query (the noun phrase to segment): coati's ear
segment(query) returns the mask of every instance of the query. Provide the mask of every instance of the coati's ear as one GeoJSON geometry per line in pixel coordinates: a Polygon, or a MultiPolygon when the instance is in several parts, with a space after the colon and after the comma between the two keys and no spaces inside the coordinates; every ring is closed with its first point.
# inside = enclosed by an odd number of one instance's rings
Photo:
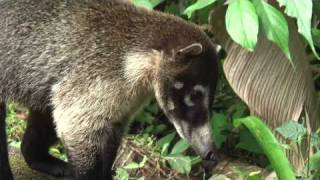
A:
{"type": "Polygon", "coordinates": [[[177,51],[177,55],[198,55],[202,53],[203,49],[202,45],[199,43],[194,43],[190,45],[188,45],[188,46],[177,51]]]}

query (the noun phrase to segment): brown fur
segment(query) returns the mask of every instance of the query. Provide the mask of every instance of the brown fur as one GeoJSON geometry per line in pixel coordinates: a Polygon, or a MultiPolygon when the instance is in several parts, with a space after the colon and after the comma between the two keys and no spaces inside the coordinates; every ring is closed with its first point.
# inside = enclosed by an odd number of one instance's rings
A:
{"type": "MultiPolygon", "coordinates": [[[[169,77],[174,77],[180,73],[192,72],[192,63],[184,59],[188,56],[178,54],[179,50],[187,47],[194,43],[200,43],[203,49],[200,57],[206,58],[199,65],[200,71],[209,64],[208,77],[217,73],[216,69],[214,48],[207,36],[196,26],[171,15],[135,7],[130,4],[99,0],[0,0],[0,83],[0,103],[10,100],[22,103],[35,112],[42,113],[52,112],[58,135],[62,140],[68,152],[70,162],[76,179],[100,179],[111,178],[111,168],[120,138],[128,118],[142,105],[148,97],[152,97],[156,88],[169,77]]],[[[157,100],[161,103],[163,97],[163,92],[158,92],[164,87],[159,87],[156,92],[161,98],[157,100]]],[[[215,88],[215,78],[213,84],[209,86],[211,90],[215,88]]],[[[35,128],[30,127],[28,131],[33,132],[35,128]]],[[[206,118],[207,123],[208,110],[205,110],[206,118]]],[[[64,171],[57,174],[65,174],[64,171]]]]}

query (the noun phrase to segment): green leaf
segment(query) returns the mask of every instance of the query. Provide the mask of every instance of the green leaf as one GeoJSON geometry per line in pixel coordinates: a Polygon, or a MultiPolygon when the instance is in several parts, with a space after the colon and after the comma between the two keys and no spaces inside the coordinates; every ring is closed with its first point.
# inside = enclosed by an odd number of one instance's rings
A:
{"type": "Polygon", "coordinates": [[[140,177],[136,180],[145,180],[145,177],[143,175],[142,177],[140,177]]]}
{"type": "Polygon", "coordinates": [[[235,106],[235,111],[232,115],[232,119],[242,118],[242,117],[246,116],[246,112],[248,109],[246,105],[242,103],[239,103],[232,105],[235,106]]]}
{"type": "Polygon", "coordinates": [[[166,156],[168,153],[168,149],[169,145],[175,136],[177,134],[174,132],[172,133],[171,133],[160,139],[157,143],[158,145],[161,149],[161,155],[166,156]]]}
{"type": "Polygon", "coordinates": [[[320,151],[317,152],[317,153],[312,156],[311,155],[310,162],[310,170],[320,170],[320,151]]]}
{"type": "Polygon", "coordinates": [[[318,0],[313,0],[313,4],[314,8],[313,9],[313,13],[318,17],[316,18],[320,19],[320,1],[318,0]]]}
{"type": "Polygon", "coordinates": [[[320,135],[319,137],[318,133],[314,132],[316,133],[311,134],[311,146],[317,149],[317,151],[320,151],[320,135]]]}
{"type": "Polygon", "coordinates": [[[150,101],[150,102],[145,108],[146,111],[151,113],[154,114],[158,114],[159,110],[158,104],[154,101],[150,101]]]}
{"type": "Polygon", "coordinates": [[[144,130],[143,133],[149,134],[154,130],[154,126],[152,125],[147,126],[144,130]]]}
{"type": "Polygon", "coordinates": [[[217,1],[218,0],[197,0],[197,2],[196,2],[185,9],[184,13],[182,14],[185,14],[189,17],[187,18],[191,18],[193,12],[197,10],[201,9],[210,5],[217,1]]]}
{"type": "Polygon", "coordinates": [[[278,132],[285,138],[292,141],[298,141],[302,139],[302,138],[306,133],[307,132],[305,127],[301,124],[295,121],[289,121],[289,122],[282,124],[280,127],[276,128],[277,133],[278,132]]]}
{"type": "Polygon", "coordinates": [[[286,20],[282,13],[280,12],[275,8],[267,3],[263,0],[253,0],[253,3],[256,9],[258,15],[262,23],[263,28],[267,38],[273,42],[278,45],[278,46],[284,53],[290,61],[292,60],[290,55],[289,44],[289,34],[288,25],[286,20]]]}
{"type": "Polygon", "coordinates": [[[152,8],[153,10],[153,4],[148,0],[133,0],[134,5],[141,7],[143,7],[151,10],[152,8]]]}
{"type": "Polygon", "coordinates": [[[153,117],[150,113],[144,111],[140,112],[135,118],[135,121],[138,122],[142,123],[143,124],[147,124],[151,125],[153,121],[154,118],[153,117]]]}
{"type": "Polygon", "coordinates": [[[173,169],[181,173],[185,174],[189,174],[191,170],[191,158],[189,156],[177,155],[170,155],[165,157],[172,169],[173,169]]]}
{"type": "Polygon", "coordinates": [[[178,4],[174,3],[171,3],[165,7],[165,12],[171,14],[178,16],[180,15],[180,8],[178,4]]]}
{"type": "Polygon", "coordinates": [[[145,155],[140,163],[132,162],[123,167],[125,169],[135,169],[142,168],[145,164],[147,160],[147,158],[145,155]]]}
{"type": "Polygon", "coordinates": [[[161,125],[158,125],[155,127],[154,134],[157,134],[162,132],[167,129],[167,126],[163,124],[159,124],[161,125]]]}
{"type": "Polygon", "coordinates": [[[147,156],[144,156],[143,159],[139,164],[139,166],[140,168],[144,166],[146,163],[148,159],[147,156]]]}
{"type": "MultiPolygon", "coordinates": [[[[19,149],[20,149],[21,145],[21,141],[13,141],[11,142],[10,142],[9,146],[19,149]]],[[[60,153],[60,151],[54,148],[50,148],[50,151],[54,151],[56,150],[59,155],[60,153]]],[[[56,152],[52,152],[54,153],[56,152]]]]}
{"type": "Polygon", "coordinates": [[[297,19],[298,29],[299,33],[303,35],[306,39],[312,50],[318,59],[320,59],[320,58],[315,49],[311,33],[311,25],[312,11],[312,7],[313,5],[312,0],[278,0],[280,6],[285,6],[285,13],[289,16],[294,17],[297,19]]]}
{"type": "Polygon", "coordinates": [[[176,132],[173,132],[165,136],[158,140],[157,144],[161,147],[162,147],[166,144],[169,143],[169,145],[175,136],[176,134],[176,132]]]}
{"type": "Polygon", "coordinates": [[[176,143],[171,151],[170,155],[171,154],[180,154],[184,152],[184,151],[190,147],[189,142],[188,144],[187,140],[182,139],[176,143]]]}
{"type": "Polygon", "coordinates": [[[275,171],[276,171],[277,175],[280,180],[295,180],[296,178],[291,166],[279,143],[270,130],[259,118],[251,116],[248,117],[234,120],[234,125],[235,127],[239,127],[241,125],[245,125],[256,139],[266,155],[275,171]]]}
{"type": "Polygon", "coordinates": [[[262,180],[261,173],[261,171],[253,171],[255,172],[250,172],[248,178],[248,180],[262,180]]]}
{"type": "Polygon", "coordinates": [[[320,49],[320,29],[313,28],[312,31],[312,33],[314,41],[315,46],[319,47],[320,49]]]}
{"type": "Polygon", "coordinates": [[[136,169],[140,168],[139,164],[135,162],[132,162],[123,167],[125,169],[136,169]]]}
{"type": "Polygon", "coordinates": [[[254,48],[257,42],[257,37],[259,28],[258,17],[256,13],[255,9],[252,3],[248,0],[230,0],[230,3],[227,9],[226,16],[226,28],[228,32],[232,39],[243,47],[249,49],[247,50],[253,51],[254,48]]]}
{"type": "Polygon", "coordinates": [[[251,152],[259,154],[263,154],[264,153],[259,144],[252,134],[246,129],[242,130],[241,129],[239,136],[240,139],[238,144],[235,146],[238,148],[240,148],[248,151],[251,152]]]}
{"type": "Polygon", "coordinates": [[[120,180],[128,180],[129,178],[129,174],[125,169],[121,168],[117,168],[116,172],[116,176],[115,179],[120,180]]]}
{"type": "Polygon", "coordinates": [[[202,158],[199,156],[190,156],[191,160],[191,162],[192,166],[201,162],[202,162],[202,158]]]}
{"type": "Polygon", "coordinates": [[[149,0],[152,5],[153,9],[155,7],[164,1],[165,0],[149,0]]]}
{"type": "Polygon", "coordinates": [[[211,123],[212,127],[213,135],[214,142],[217,147],[220,148],[222,144],[223,143],[225,142],[227,138],[226,135],[222,134],[222,130],[223,131],[228,128],[227,127],[228,124],[227,123],[226,118],[224,114],[216,113],[211,119],[211,123]]]}

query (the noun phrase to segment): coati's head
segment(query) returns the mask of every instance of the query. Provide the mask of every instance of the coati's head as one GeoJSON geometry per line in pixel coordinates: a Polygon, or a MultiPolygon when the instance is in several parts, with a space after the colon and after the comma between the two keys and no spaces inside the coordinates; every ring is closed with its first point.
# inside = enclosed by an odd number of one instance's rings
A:
{"type": "Polygon", "coordinates": [[[218,76],[217,67],[217,59],[215,49],[210,45],[205,45],[195,42],[166,53],[164,51],[161,55],[162,59],[158,62],[156,71],[153,82],[153,87],[157,101],[169,120],[172,122],[180,136],[190,142],[195,151],[205,159],[213,159],[214,149],[211,131],[211,126],[209,121],[210,115],[210,108],[212,104],[218,76]]]}

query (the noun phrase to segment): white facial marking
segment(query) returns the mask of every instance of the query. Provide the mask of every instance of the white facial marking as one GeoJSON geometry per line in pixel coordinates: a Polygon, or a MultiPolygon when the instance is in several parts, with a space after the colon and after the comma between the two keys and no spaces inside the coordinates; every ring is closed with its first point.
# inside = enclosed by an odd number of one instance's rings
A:
{"type": "Polygon", "coordinates": [[[169,98],[167,105],[168,110],[174,110],[175,109],[174,102],[170,99],[169,98]]]}
{"type": "Polygon", "coordinates": [[[180,125],[175,121],[173,121],[173,124],[176,130],[181,138],[186,139],[182,132],[182,129],[180,125]]]}
{"type": "Polygon", "coordinates": [[[192,96],[188,95],[186,96],[185,96],[184,100],[185,104],[189,107],[191,107],[195,105],[193,101],[192,103],[191,97],[192,96]]]}
{"type": "Polygon", "coordinates": [[[185,83],[181,82],[178,81],[174,83],[174,87],[177,89],[182,89],[184,85],[184,84],[185,83]]]}
{"type": "Polygon", "coordinates": [[[201,85],[195,85],[193,88],[194,92],[195,91],[201,92],[204,96],[203,103],[205,106],[208,106],[209,102],[209,88],[207,87],[205,87],[201,85]]]}
{"type": "Polygon", "coordinates": [[[195,146],[200,148],[201,149],[207,145],[205,144],[211,144],[209,143],[213,142],[212,135],[211,136],[212,132],[211,126],[208,122],[199,127],[194,128],[192,132],[192,140],[191,140],[194,145],[195,146]]]}
{"type": "Polygon", "coordinates": [[[196,91],[198,91],[204,93],[202,94],[206,93],[207,90],[208,89],[201,85],[196,85],[192,88],[196,91]]]}
{"type": "Polygon", "coordinates": [[[210,130],[211,125],[208,123],[203,124],[202,126],[195,128],[195,130],[200,138],[207,137],[205,136],[210,136],[211,132],[211,128],[210,130]]]}

